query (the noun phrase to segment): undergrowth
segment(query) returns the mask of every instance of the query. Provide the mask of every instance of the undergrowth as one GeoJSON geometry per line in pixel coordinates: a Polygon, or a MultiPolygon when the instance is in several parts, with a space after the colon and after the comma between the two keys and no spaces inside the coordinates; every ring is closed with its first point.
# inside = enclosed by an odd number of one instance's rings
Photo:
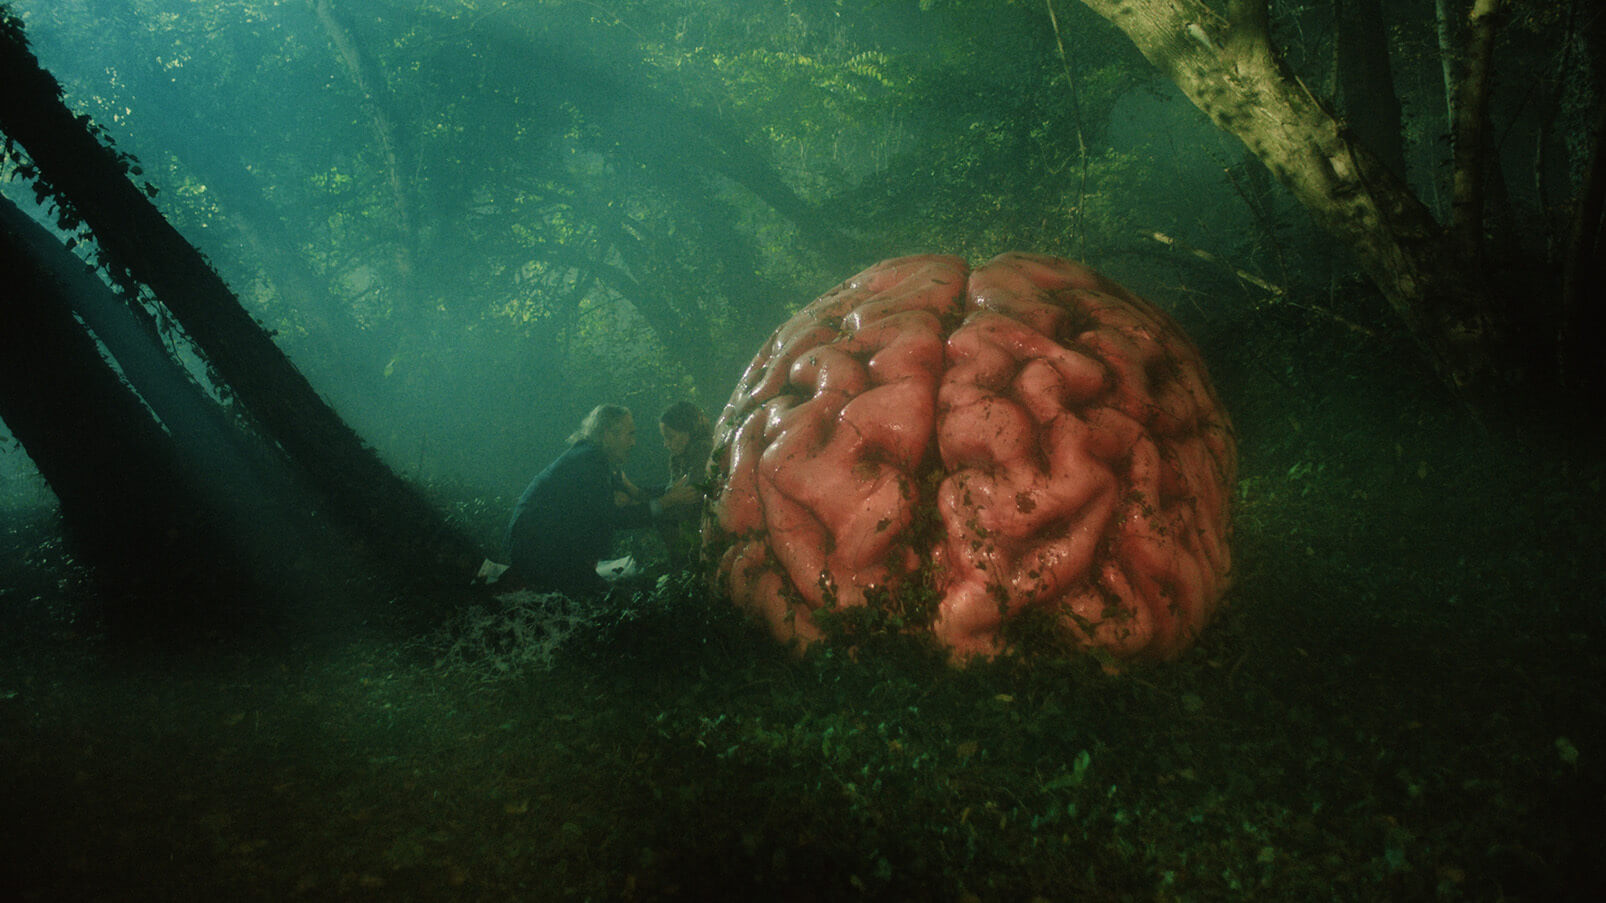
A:
{"type": "MultiPolygon", "coordinates": [[[[800,656],[779,647],[692,574],[675,574],[586,602],[529,594],[473,596],[436,613],[437,631],[399,636],[380,625],[295,649],[221,639],[210,651],[126,647],[68,615],[83,588],[50,553],[17,556],[2,599],[15,624],[0,641],[1,891],[7,899],[818,900],[1598,900],[1606,854],[1598,824],[1606,805],[1606,586],[1596,560],[1603,534],[1602,462],[1595,453],[1492,438],[1451,408],[1416,399],[1382,406],[1383,392],[1357,367],[1321,399],[1237,392],[1244,467],[1236,506],[1236,585],[1221,616],[1179,661],[1120,667],[1043,648],[958,670],[889,619],[846,619],[837,637],[800,656]]],[[[398,601],[411,625],[438,598],[398,601]]]]}

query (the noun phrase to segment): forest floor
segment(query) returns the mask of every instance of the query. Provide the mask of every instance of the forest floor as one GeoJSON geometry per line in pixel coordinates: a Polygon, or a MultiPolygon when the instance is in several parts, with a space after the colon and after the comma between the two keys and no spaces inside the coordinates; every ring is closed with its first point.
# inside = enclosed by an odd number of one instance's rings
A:
{"type": "Polygon", "coordinates": [[[723,899],[744,900],[1593,900],[1606,898],[1606,582],[1602,581],[1603,463],[1596,453],[1487,437],[1450,407],[1417,400],[1383,406],[1366,385],[1347,385],[1277,410],[1249,405],[1238,421],[1244,461],[1236,514],[1237,583],[1224,614],[1180,661],[1106,672],[1087,657],[1011,659],[954,671],[917,643],[885,635],[791,659],[687,579],[583,611],[537,598],[396,599],[339,629],[260,641],[222,635],[169,643],[124,640],[96,625],[83,577],[62,560],[49,518],[10,524],[0,606],[0,898],[23,900],[538,900],[723,899]]]}

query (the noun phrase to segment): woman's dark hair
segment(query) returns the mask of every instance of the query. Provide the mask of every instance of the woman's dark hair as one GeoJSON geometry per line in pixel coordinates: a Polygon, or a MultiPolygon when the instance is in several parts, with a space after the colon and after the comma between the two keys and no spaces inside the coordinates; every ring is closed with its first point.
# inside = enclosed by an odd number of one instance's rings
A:
{"type": "Polygon", "coordinates": [[[688,401],[679,401],[667,408],[659,418],[661,423],[679,432],[688,434],[694,442],[710,438],[712,434],[712,426],[707,416],[695,405],[688,401]]]}

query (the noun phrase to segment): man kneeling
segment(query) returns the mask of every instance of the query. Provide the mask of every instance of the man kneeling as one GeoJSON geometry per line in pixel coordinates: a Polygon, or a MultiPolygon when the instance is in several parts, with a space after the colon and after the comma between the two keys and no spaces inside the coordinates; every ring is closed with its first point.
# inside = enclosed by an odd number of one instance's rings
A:
{"type": "Polygon", "coordinates": [[[513,576],[534,590],[573,593],[601,592],[607,585],[595,570],[598,562],[611,550],[614,530],[646,526],[663,513],[698,505],[702,493],[683,479],[651,501],[637,502],[629,494],[621,469],[635,443],[635,428],[630,410],[620,405],[599,405],[588,414],[577,431],[569,437],[570,448],[534,477],[515,507],[506,535],[513,576]]]}

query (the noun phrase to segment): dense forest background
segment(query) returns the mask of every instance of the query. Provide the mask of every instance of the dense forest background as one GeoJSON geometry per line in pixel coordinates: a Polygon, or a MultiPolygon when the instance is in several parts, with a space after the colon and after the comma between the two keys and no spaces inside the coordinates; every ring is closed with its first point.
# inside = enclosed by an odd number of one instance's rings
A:
{"type": "MultiPolygon", "coordinates": [[[[931,248],[976,256],[1014,247],[1086,253],[1118,268],[1121,255],[1156,255],[1138,229],[1180,230],[1186,209],[1220,208],[1219,222],[1196,221],[1180,237],[1241,233],[1246,212],[1220,171],[1243,161],[1108,28],[1066,27],[1081,77],[1079,109],[1040,9],[962,5],[786,3],[741,5],[480,3],[402,4],[85,2],[15,5],[42,64],[65,84],[72,107],[89,115],[140,162],[161,210],[203,251],[316,386],[396,466],[412,477],[459,481],[471,491],[514,491],[593,403],[615,399],[649,412],[688,396],[715,414],[749,355],[788,311],[874,259],[931,248]],[[1184,177],[1216,193],[1211,205],[1187,203],[1162,187],[1184,177]],[[1074,143],[1078,108],[1090,141],[1112,132],[1109,147],[1082,161],[1074,143]],[[1164,214],[1134,216],[1142,185],[1164,214]],[[988,17],[987,42],[968,41],[979,17],[988,17]]],[[[27,198],[27,185],[8,179],[8,196],[27,198]]]]}
{"type": "MultiPolygon", "coordinates": [[[[685,396],[715,413],[756,344],[786,313],[864,264],[906,252],[938,250],[980,258],[1014,247],[1082,258],[1175,307],[1206,344],[1251,318],[1335,342],[1396,343],[1409,354],[1409,338],[1348,257],[1233,139],[1223,135],[1121,34],[1079,3],[515,3],[157,2],[12,3],[42,64],[65,85],[68,101],[137,161],[161,211],[195,244],[334,407],[407,476],[460,483],[470,493],[512,491],[594,402],[615,399],[648,411],[685,396]]],[[[1505,11],[1499,28],[1491,142],[1499,151],[1493,249],[1556,264],[1588,161],[1589,108],[1599,78],[1587,13],[1568,4],[1517,4],[1505,11]]],[[[1452,198],[1447,77],[1462,58],[1439,32],[1466,24],[1427,4],[1370,9],[1386,45],[1384,93],[1398,99],[1391,152],[1421,198],[1447,220],[1452,198]]],[[[1275,46],[1318,95],[1341,98],[1339,76],[1358,68],[1327,3],[1275,3],[1275,46]]],[[[1353,99],[1355,128],[1376,134],[1375,93],[1353,99]]],[[[10,178],[6,196],[28,201],[28,181],[10,178]]],[[[7,454],[8,487],[27,465],[7,454]]]]}
{"type": "MultiPolygon", "coordinates": [[[[1,55],[0,402],[56,430],[50,466],[0,432],[0,848],[0,894],[26,899],[675,899],[1600,899],[1606,783],[1606,619],[1598,337],[1606,16],[1585,1],[1190,0],[8,0],[0,9],[62,91],[60,117],[53,97],[10,43],[1,55]],[[716,414],[759,343],[789,313],[867,264],[933,250],[981,261],[1012,248],[1079,258],[1167,308],[1198,343],[1236,429],[1242,464],[1234,509],[1236,582],[1222,617],[1180,661],[1107,670],[1085,657],[1012,656],[959,671],[905,636],[850,632],[801,660],[785,657],[689,574],[595,608],[465,587],[480,552],[492,554],[511,499],[595,403],[619,400],[647,419],[682,397],[716,414]],[[156,531],[161,566],[211,571],[248,519],[257,569],[292,578],[261,607],[290,613],[290,632],[178,627],[244,597],[231,584],[164,611],[146,594],[117,613],[153,631],[107,630],[107,589],[63,532],[148,504],[169,510],[156,531]],[[115,365],[145,433],[95,419],[48,423],[82,394],[53,349],[22,368],[51,279],[11,291],[20,271],[82,259],[69,295],[117,299],[124,327],[77,306],[61,324],[115,365]],[[125,498],[95,480],[145,436],[210,437],[138,369],[127,333],[148,338],[227,435],[267,441],[188,445],[183,479],[125,498]],[[235,302],[272,340],[243,353],[204,320],[235,302]],[[77,169],[46,154],[70,130],[115,150],[77,169]],[[282,349],[310,393],[274,411],[281,372],[266,350],[282,349]],[[194,247],[222,280],[191,298],[200,269],[162,268],[194,247]],[[436,519],[450,525],[447,558],[411,554],[436,519]],[[376,585],[408,564],[447,586],[376,585]],[[320,396],[355,432],[345,437],[309,403],[320,396]],[[400,480],[361,467],[366,442],[400,480]],[[202,513],[216,495],[239,497],[233,511],[202,513]],[[178,242],[140,244],[170,222],[178,242]]],[[[646,430],[629,471],[654,476],[662,456],[646,430]]]]}

